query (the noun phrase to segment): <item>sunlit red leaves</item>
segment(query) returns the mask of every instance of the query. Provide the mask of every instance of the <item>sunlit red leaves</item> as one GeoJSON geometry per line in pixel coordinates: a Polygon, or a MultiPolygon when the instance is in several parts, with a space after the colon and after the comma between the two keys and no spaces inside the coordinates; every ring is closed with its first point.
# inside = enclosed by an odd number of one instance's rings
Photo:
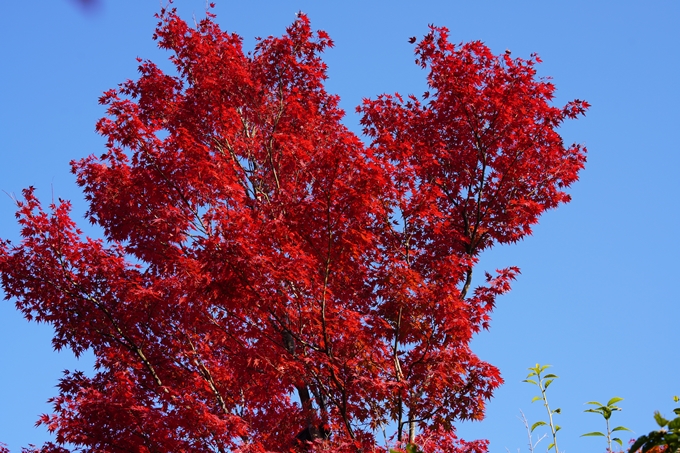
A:
{"type": "Polygon", "coordinates": [[[418,61],[430,71],[428,79],[433,96],[425,106],[414,98],[404,102],[394,97],[384,96],[375,101],[366,101],[362,107],[366,132],[373,137],[375,150],[397,164],[404,190],[414,192],[407,206],[401,207],[407,214],[414,209],[439,207],[431,216],[445,218],[440,228],[466,237],[467,247],[476,254],[494,242],[514,242],[530,232],[530,227],[542,212],[568,200],[562,189],[574,182],[585,161],[585,149],[577,145],[565,147],[555,129],[565,119],[584,113],[589,104],[577,100],[560,109],[549,105],[554,89],[551,83],[535,79],[534,60],[511,59],[506,55],[496,58],[482,43],[474,42],[456,47],[448,42],[446,29],[434,28],[417,47],[418,61]]]}
{"type": "Polygon", "coordinates": [[[501,270],[474,289],[471,274],[482,249],[523,238],[543,211],[569,200],[563,189],[573,183],[586,158],[579,146],[565,148],[555,130],[563,120],[583,113],[589,105],[577,100],[560,109],[548,105],[555,88],[534,76],[536,61],[493,56],[480,42],[457,46],[448,43],[445,29],[434,28],[416,47],[418,62],[429,70],[429,91],[423,100],[386,95],[364,103],[362,124],[373,141],[368,147],[342,125],[338,98],[325,92],[326,67],[319,54],[333,43],[325,32],[313,32],[306,16],[300,15],[283,37],[260,40],[253,54],[244,54],[239,36],[222,32],[209,15],[193,30],[171,10],[162,11],[155,39],[171,52],[177,75],[167,75],[151,62],[140,61],[140,77],[102,95],[108,114],[96,127],[107,140],[106,153],[71,163],[89,204],[88,219],[103,228],[105,241],[83,239],[63,202],[45,212],[30,189],[18,211],[24,241],[18,246],[2,242],[0,264],[5,292],[28,317],[51,323],[55,329],[54,347],[95,352],[96,374],[66,373],[53,400],[54,413],[41,419],[61,445],[75,445],[83,451],[243,452],[385,450],[374,438],[381,426],[398,424],[395,445],[415,440],[425,452],[486,451],[485,442],[460,442],[452,431],[455,420],[482,418],[485,403],[502,380],[497,369],[477,358],[468,345],[473,334],[487,327],[496,298],[509,290],[518,268],[501,270]]]}

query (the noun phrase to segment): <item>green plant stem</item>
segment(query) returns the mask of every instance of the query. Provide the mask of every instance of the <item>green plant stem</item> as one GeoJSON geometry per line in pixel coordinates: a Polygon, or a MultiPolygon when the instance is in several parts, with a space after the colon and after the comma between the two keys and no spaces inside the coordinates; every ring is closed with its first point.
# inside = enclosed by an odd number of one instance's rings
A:
{"type": "Polygon", "coordinates": [[[555,453],[559,453],[559,451],[556,439],[556,430],[554,426],[553,420],[552,413],[549,406],[546,393],[546,389],[543,387],[541,378],[540,377],[540,373],[538,373],[538,385],[541,391],[544,404],[548,413],[549,417],[549,424],[551,431],[553,439],[553,444],[555,449],[555,453]]]}

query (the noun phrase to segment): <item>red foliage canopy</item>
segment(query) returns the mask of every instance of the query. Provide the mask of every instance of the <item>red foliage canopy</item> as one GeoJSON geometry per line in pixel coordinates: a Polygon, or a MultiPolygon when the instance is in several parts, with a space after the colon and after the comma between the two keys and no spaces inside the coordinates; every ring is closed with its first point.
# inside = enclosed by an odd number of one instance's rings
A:
{"type": "Polygon", "coordinates": [[[555,129],[565,120],[583,113],[589,104],[576,100],[559,109],[550,105],[554,86],[535,76],[536,55],[526,60],[494,55],[480,41],[454,47],[447,39],[447,29],[434,27],[416,46],[417,62],[428,71],[429,92],[421,98],[383,95],[359,107],[370,147],[342,125],[338,98],[324,91],[326,68],[319,54],[333,43],[325,32],[312,32],[307,17],[301,14],[282,37],[261,40],[252,54],[244,54],[239,36],[221,31],[210,14],[193,30],[171,10],[162,10],[155,36],[161,48],[170,50],[178,73],[168,76],[150,61],[140,61],[140,77],[102,95],[108,114],[96,127],[108,139],[106,153],[71,163],[89,203],[88,219],[103,228],[103,240],[82,237],[64,201],[43,210],[32,189],[26,190],[17,214],[24,238],[20,244],[0,243],[0,269],[5,293],[28,318],[50,323],[55,328],[54,347],[95,353],[96,373],[66,372],[53,403],[55,412],[40,419],[56,436],[56,444],[43,447],[45,452],[192,452],[385,451],[374,436],[384,427],[395,430],[394,446],[416,443],[426,452],[485,451],[485,441],[468,443],[455,439],[453,421],[482,418],[485,401],[502,381],[497,369],[477,358],[468,347],[472,335],[487,326],[496,297],[506,291],[518,268],[502,269],[472,291],[472,271],[480,252],[496,243],[515,242],[528,234],[542,212],[570,199],[563,189],[575,181],[585,162],[585,148],[565,145],[555,129]]]}

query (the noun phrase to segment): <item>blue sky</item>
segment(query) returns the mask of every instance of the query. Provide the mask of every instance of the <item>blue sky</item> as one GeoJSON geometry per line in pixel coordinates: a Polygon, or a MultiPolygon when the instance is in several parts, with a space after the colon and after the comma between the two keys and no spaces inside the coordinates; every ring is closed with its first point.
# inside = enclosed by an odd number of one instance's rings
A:
{"type": "MultiPolygon", "coordinates": [[[[364,98],[387,92],[422,93],[426,74],[415,65],[408,37],[425,35],[429,23],[449,27],[453,42],[483,40],[497,54],[509,48],[514,56],[527,57],[535,51],[543,58],[539,74],[554,77],[558,105],[577,97],[593,104],[587,117],[568,123],[561,131],[567,143],[580,142],[590,149],[586,169],[571,190],[573,202],[543,216],[533,235],[521,243],[491,251],[483,257],[478,272],[515,265],[523,270],[511,293],[499,299],[490,330],[476,337],[472,346],[479,356],[500,368],[506,381],[490,403],[485,421],[460,425],[459,434],[466,439],[489,438],[492,452],[527,451],[527,435],[517,416],[522,408],[531,422],[544,418],[543,407],[530,403],[535,389],[521,381],[534,363],[550,363],[560,378],[549,389],[550,404],[563,410],[556,420],[563,427],[559,441],[561,451],[605,451],[603,439],[578,437],[585,432],[605,429],[600,416],[583,413],[585,401],[624,397],[612,421],[644,434],[655,427],[651,414],[657,408],[670,415],[680,386],[678,281],[680,157],[677,135],[680,123],[680,3],[676,1],[501,1],[356,1],[330,2],[291,0],[238,2],[217,0],[218,23],[244,37],[247,49],[252,47],[255,36],[280,35],[300,10],[310,15],[313,27],[327,30],[337,45],[326,54],[330,77],[326,89],[341,96],[350,129],[360,132],[354,108],[364,98]]],[[[0,189],[11,194],[33,184],[44,201],[59,197],[73,200],[78,218],[86,208],[69,169],[69,160],[102,152],[103,140],[94,133],[94,123],[105,113],[96,101],[103,91],[136,76],[136,57],[149,58],[167,68],[167,54],[158,50],[151,38],[159,1],[101,0],[101,7],[86,12],[68,0],[3,1],[0,7],[0,52],[3,63],[0,73],[0,189]]],[[[0,304],[0,440],[16,451],[29,443],[40,444],[50,436],[34,424],[39,414],[51,411],[47,402],[63,369],[91,369],[91,356],[76,360],[67,352],[52,352],[50,327],[26,323],[7,300],[0,304]]],[[[19,238],[11,197],[0,193],[0,238],[19,238]]],[[[204,17],[204,0],[177,0],[176,5],[187,20],[204,17]]]]}

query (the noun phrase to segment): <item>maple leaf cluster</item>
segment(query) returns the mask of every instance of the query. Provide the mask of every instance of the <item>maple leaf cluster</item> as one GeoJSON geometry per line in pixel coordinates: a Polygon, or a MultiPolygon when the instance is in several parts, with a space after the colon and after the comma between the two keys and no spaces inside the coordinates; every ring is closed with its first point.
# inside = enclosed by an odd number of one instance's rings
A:
{"type": "Polygon", "coordinates": [[[386,451],[375,437],[383,428],[394,431],[393,447],[417,444],[424,452],[486,451],[486,441],[467,443],[455,438],[454,421],[482,418],[485,403],[502,380],[497,368],[479,359],[468,347],[473,334],[487,327],[496,298],[507,291],[519,270],[513,267],[486,276],[486,283],[473,290],[472,273],[480,253],[498,243],[516,242],[528,234],[542,212],[570,199],[563,190],[575,181],[585,162],[585,149],[577,145],[565,147],[556,129],[564,120],[583,113],[589,104],[577,100],[562,108],[550,106],[554,85],[536,76],[537,57],[527,60],[494,55],[480,41],[458,46],[449,43],[446,28],[433,28],[416,46],[417,62],[428,71],[429,92],[421,98],[383,95],[359,106],[368,146],[342,124],[338,98],[325,92],[326,67],[319,55],[333,43],[325,32],[314,32],[302,13],[283,36],[260,39],[253,53],[243,53],[241,37],[221,31],[211,14],[192,29],[172,10],[162,10],[155,36],[161,48],[169,50],[177,73],[168,75],[150,61],[140,61],[140,77],[105,93],[99,101],[108,109],[96,128],[107,140],[105,153],[72,162],[72,169],[89,202],[88,219],[103,229],[103,239],[85,238],[70,216],[70,204],[66,200],[43,209],[32,188],[25,191],[17,212],[23,242],[0,242],[0,269],[4,291],[26,317],[54,326],[54,347],[95,354],[95,373],[65,372],[52,403],[55,412],[39,419],[56,437],[43,452],[193,452],[386,451]]]}

